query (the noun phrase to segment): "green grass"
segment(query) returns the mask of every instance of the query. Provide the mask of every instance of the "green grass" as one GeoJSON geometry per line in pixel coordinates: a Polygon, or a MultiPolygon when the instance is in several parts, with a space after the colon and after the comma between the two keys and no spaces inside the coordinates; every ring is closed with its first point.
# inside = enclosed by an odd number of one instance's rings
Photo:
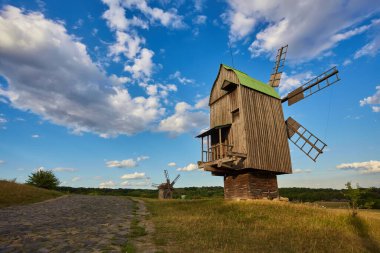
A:
{"type": "Polygon", "coordinates": [[[4,180],[0,180],[0,207],[4,207],[16,205],[21,205],[33,203],[43,201],[49,199],[58,197],[62,195],[62,193],[35,187],[34,186],[26,185],[4,180]]]}
{"type": "Polygon", "coordinates": [[[201,200],[185,201],[177,200],[167,201],[145,200],[152,215],[152,219],[156,228],[155,241],[163,246],[166,252],[315,252],[380,252],[380,212],[359,212],[359,217],[353,217],[345,210],[335,210],[312,206],[280,202],[262,201],[251,201],[241,202],[217,200],[201,200]]]}

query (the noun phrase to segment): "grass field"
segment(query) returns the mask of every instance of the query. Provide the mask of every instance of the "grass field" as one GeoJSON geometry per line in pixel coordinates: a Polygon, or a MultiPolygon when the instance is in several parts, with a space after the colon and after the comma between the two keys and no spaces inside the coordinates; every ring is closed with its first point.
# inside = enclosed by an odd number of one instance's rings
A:
{"type": "Polygon", "coordinates": [[[262,201],[252,201],[240,202],[217,200],[194,200],[190,201],[178,200],[161,201],[145,199],[152,216],[151,218],[156,227],[155,238],[156,244],[168,252],[335,252],[380,252],[380,212],[362,211],[357,218],[350,216],[347,210],[329,209],[313,206],[280,202],[262,201]]]}
{"type": "Polygon", "coordinates": [[[62,193],[54,191],[39,188],[32,186],[17,183],[4,180],[0,180],[0,207],[5,207],[15,205],[20,205],[33,203],[38,202],[57,197],[63,195],[62,193]]]}

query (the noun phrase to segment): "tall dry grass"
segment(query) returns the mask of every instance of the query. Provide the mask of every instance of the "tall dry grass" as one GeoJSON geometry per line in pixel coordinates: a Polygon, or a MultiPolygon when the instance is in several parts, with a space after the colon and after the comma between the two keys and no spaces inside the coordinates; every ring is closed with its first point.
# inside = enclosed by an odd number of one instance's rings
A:
{"type": "Polygon", "coordinates": [[[10,181],[0,180],[0,207],[5,207],[15,205],[20,205],[33,203],[57,197],[62,195],[62,193],[55,191],[48,190],[28,185],[20,184],[10,181]]]}
{"type": "Polygon", "coordinates": [[[263,201],[254,201],[240,202],[217,200],[206,200],[186,201],[174,200],[168,201],[146,200],[148,207],[152,214],[152,220],[156,227],[156,243],[163,245],[167,252],[335,252],[380,252],[380,220],[369,216],[351,217],[347,211],[337,211],[316,207],[290,203],[263,201]]]}

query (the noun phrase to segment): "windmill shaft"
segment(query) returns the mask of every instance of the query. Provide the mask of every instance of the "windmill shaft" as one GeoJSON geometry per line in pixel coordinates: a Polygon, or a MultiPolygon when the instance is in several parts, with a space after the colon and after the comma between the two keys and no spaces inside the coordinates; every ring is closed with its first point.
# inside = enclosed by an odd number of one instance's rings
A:
{"type": "MultiPolygon", "coordinates": [[[[302,86],[301,85],[302,89],[299,88],[294,90],[298,92],[291,92],[285,97],[281,99],[282,104],[283,103],[296,96],[300,95],[306,91],[309,90],[320,83],[321,83],[324,81],[337,74],[339,71],[334,67],[332,72],[325,75],[325,73],[329,72],[330,70],[327,71],[321,75],[313,79],[314,80],[311,84],[302,86]],[[319,77],[322,76],[321,78],[319,77]]],[[[311,92],[309,95],[305,96],[294,102],[294,103],[306,97],[311,95],[316,92],[331,85],[332,83],[322,88],[320,88],[316,91],[315,92],[311,92]]]]}

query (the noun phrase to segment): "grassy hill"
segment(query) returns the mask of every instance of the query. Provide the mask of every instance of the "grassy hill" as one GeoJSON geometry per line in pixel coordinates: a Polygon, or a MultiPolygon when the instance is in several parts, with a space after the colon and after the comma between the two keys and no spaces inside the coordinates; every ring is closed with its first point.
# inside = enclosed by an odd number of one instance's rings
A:
{"type": "Polygon", "coordinates": [[[155,242],[166,252],[299,252],[380,252],[380,211],[361,211],[357,217],[350,216],[347,210],[335,210],[301,204],[297,204],[269,201],[225,201],[216,199],[210,200],[174,200],[162,201],[146,199],[148,207],[152,214],[151,218],[156,227],[155,242]]]}
{"type": "Polygon", "coordinates": [[[4,180],[0,180],[0,207],[4,207],[8,206],[28,204],[38,202],[57,197],[62,195],[62,193],[55,191],[48,190],[28,185],[20,184],[4,180]]]}

